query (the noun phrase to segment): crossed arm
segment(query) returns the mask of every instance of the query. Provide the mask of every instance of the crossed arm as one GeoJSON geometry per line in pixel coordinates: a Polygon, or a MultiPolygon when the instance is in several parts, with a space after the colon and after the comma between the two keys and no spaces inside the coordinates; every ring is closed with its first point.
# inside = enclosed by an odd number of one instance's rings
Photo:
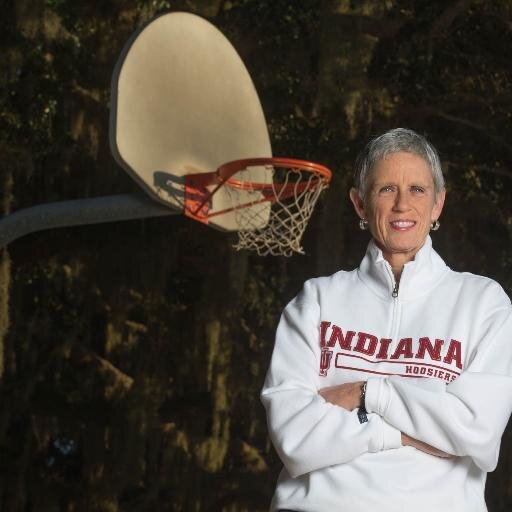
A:
{"type": "MultiPolygon", "coordinates": [[[[351,411],[359,408],[361,404],[361,392],[364,381],[356,381],[335,386],[327,387],[320,389],[319,394],[327,402],[340,407],[346,410],[351,411]]],[[[431,455],[439,457],[450,458],[454,456],[436,448],[428,444],[413,438],[401,432],[401,442],[403,446],[410,446],[431,455]]]]}
{"type": "Polygon", "coordinates": [[[281,459],[292,477],[330,466],[347,463],[363,454],[398,448],[409,443],[409,439],[401,435],[402,429],[396,428],[380,414],[369,414],[367,423],[360,424],[355,409],[359,402],[359,390],[353,393],[354,400],[350,408],[348,403],[346,408],[332,403],[319,394],[318,362],[313,341],[317,336],[317,315],[314,304],[294,302],[285,310],[277,331],[276,344],[261,395],[262,401],[266,409],[270,436],[281,459]]]}

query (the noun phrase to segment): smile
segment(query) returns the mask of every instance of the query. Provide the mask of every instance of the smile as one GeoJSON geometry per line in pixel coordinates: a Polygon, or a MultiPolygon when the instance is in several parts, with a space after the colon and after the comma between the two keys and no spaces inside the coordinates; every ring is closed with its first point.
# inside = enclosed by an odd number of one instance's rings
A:
{"type": "Polygon", "coordinates": [[[390,224],[393,229],[404,231],[402,230],[407,230],[415,226],[416,222],[415,221],[407,220],[398,220],[396,221],[391,221],[390,224]]]}

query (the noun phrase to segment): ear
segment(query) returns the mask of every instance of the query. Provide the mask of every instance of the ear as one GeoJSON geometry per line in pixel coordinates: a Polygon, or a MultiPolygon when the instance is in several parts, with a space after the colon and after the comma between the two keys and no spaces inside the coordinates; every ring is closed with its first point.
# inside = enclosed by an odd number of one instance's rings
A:
{"type": "Polygon", "coordinates": [[[431,220],[434,221],[438,219],[441,215],[443,208],[445,200],[446,194],[446,190],[444,187],[440,192],[432,210],[431,220]]]}
{"type": "Polygon", "coordinates": [[[355,188],[351,188],[350,193],[350,198],[354,206],[354,208],[356,212],[360,219],[366,219],[366,212],[364,204],[364,202],[360,196],[358,190],[355,188]]]}

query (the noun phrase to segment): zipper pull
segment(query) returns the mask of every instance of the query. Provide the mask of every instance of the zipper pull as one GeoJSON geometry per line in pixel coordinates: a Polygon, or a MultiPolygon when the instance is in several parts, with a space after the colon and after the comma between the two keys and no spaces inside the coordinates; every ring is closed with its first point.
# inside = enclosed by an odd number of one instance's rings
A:
{"type": "Polygon", "coordinates": [[[398,296],[398,292],[399,286],[398,282],[396,282],[393,289],[392,293],[392,297],[395,298],[399,297],[398,296]]]}

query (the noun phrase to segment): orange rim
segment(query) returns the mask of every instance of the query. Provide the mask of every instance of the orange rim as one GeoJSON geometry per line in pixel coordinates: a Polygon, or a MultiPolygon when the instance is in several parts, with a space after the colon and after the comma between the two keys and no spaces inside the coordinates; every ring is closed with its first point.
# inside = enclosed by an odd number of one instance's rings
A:
{"type": "Polygon", "coordinates": [[[268,191],[274,193],[276,191],[280,192],[289,188],[297,191],[297,184],[289,185],[285,185],[262,183],[238,180],[231,177],[236,173],[248,167],[255,166],[267,166],[280,167],[310,172],[316,175],[317,179],[302,183],[303,189],[317,186],[322,183],[329,185],[332,177],[332,172],[326,167],[320,164],[308,161],[290,158],[272,157],[254,158],[236,160],[223,164],[218,168],[217,173],[223,184],[235,188],[245,190],[251,190],[268,191]]]}
{"type": "Polygon", "coordinates": [[[259,157],[231,161],[222,165],[214,172],[187,176],[188,181],[187,192],[198,191],[201,200],[186,200],[189,205],[185,208],[186,214],[203,221],[210,217],[238,209],[243,208],[267,201],[273,202],[285,200],[308,189],[315,188],[322,185],[329,186],[333,174],[327,167],[313,162],[297,159],[277,157],[259,157]],[[268,166],[286,168],[292,171],[307,171],[315,175],[314,179],[305,180],[291,184],[265,183],[238,180],[232,177],[235,173],[252,166],[268,166]],[[210,214],[200,212],[210,199],[223,185],[240,190],[257,190],[262,193],[263,199],[240,205],[210,214]],[[214,189],[205,195],[199,192],[197,186],[198,181],[203,186],[210,184],[215,184],[214,189]]]}

